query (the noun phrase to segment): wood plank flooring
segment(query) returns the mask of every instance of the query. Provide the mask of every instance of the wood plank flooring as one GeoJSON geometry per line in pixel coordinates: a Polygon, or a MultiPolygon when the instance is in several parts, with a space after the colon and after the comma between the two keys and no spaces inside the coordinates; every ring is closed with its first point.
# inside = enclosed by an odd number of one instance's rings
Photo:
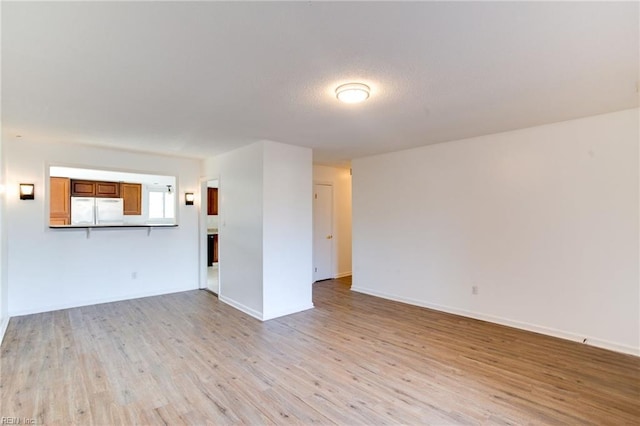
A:
{"type": "Polygon", "coordinates": [[[0,416],[34,419],[37,424],[94,424],[98,425],[137,424],[439,424],[467,425],[486,424],[640,424],[640,358],[351,292],[349,279],[320,282],[314,285],[315,309],[262,323],[222,303],[207,291],[195,291],[12,318],[1,348],[0,369],[0,416]]]}

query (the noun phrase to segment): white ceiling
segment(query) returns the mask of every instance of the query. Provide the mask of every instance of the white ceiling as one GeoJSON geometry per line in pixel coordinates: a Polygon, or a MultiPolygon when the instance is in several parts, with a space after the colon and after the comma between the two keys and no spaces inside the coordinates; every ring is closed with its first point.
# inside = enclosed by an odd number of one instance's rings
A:
{"type": "Polygon", "coordinates": [[[479,3],[390,2],[386,3],[266,2],[205,3],[127,2],[20,3],[2,2],[2,138],[20,136],[31,139],[85,143],[206,158],[257,140],[271,140],[313,148],[316,163],[343,164],[352,158],[636,107],[639,103],[639,2],[479,3]],[[372,97],[361,105],[338,104],[333,92],[337,85],[353,80],[372,86],[372,97]]]}

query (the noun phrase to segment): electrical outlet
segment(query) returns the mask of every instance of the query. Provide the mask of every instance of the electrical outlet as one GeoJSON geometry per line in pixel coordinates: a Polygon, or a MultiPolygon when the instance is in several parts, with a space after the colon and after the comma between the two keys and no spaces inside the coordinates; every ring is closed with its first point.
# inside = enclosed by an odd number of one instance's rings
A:
{"type": "Polygon", "coordinates": [[[479,290],[478,286],[472,286],[472,294],[474,295],[478,295],[479,291],[479,290]]]}

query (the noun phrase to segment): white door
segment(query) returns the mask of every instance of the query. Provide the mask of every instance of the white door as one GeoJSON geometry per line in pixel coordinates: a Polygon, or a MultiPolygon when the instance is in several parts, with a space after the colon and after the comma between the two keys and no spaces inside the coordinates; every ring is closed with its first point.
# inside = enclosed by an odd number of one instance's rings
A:
{"type": "Polygon", "coordinates": [[[314,184],[314,198],[313,202],[314,244],[313,258],[314,264],[314,281],[333,278],[332,267],[333,241],[332,229],[333,215],[332,196],[333,190],[332,185],[314,184]]]}

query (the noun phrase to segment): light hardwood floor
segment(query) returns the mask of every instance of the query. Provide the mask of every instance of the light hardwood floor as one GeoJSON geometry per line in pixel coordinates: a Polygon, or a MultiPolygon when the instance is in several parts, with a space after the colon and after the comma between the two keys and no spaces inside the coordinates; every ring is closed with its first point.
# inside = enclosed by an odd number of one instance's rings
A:
{"type": "Polygon", "coordinates": [[[350,292],[348,279],[321,282],[314,285],[315,309],[262,323],[231,308],[206,291],[195,291],[12,318],[1,348],[1,373],[0,417],[35,418],[37,424],[308,424],[315,423],[334,424],[640,424],[640,359],[579,344],[350,292]]]}

